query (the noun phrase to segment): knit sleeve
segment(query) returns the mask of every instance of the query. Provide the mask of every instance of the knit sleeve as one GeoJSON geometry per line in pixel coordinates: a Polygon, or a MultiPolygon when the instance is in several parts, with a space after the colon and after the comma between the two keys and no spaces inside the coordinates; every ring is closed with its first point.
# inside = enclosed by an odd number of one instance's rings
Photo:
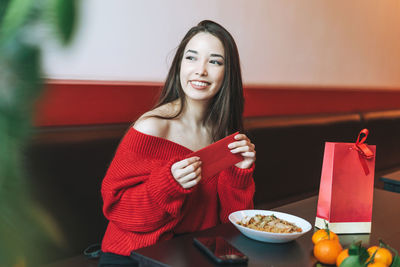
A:
{"type": "Polygon", "coordinates": [[[102,184],[103,210],[106,218],[122,229],[137,232],[150,232],[168,224],[175,220],[179,217],[181,208],[187,196],[191,191],[180,186],[173,177],[170,170],[173,163],[181,159],[176,157],[166,159],[152,158],[144,155],[138,151],[124,150],[124,143],[118,150],[107,172],[102,184]]]}
{"type": "Polygon", "coordinates": [[[251,168],[247,169],[241,169],[233,166],[221,172],[219,177],[218,184],[218,193],[220,201],[220,219],[222,223],[228,222],[228,218],[229,214],[235,211],[246,209],[253,209],[253,198],[255,190],[255,184],[252,175],[255,167],[254,163],[251,168]]]}

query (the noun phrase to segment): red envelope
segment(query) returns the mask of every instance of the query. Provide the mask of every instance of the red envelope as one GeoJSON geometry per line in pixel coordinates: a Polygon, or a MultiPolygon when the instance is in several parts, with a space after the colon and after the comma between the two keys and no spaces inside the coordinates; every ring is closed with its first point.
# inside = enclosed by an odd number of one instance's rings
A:
{"type": "Polygon", "coordinates": [[[231,153],[227,145],[238,140],[233,137],[240,132],[236,132],[204,148],[194,152],[187,157],[199,156],[202,162],[202,177],[203,179],[211,177],[223,170],[243,160],[243,157],[239,154],[235,154],[231,153]]]}

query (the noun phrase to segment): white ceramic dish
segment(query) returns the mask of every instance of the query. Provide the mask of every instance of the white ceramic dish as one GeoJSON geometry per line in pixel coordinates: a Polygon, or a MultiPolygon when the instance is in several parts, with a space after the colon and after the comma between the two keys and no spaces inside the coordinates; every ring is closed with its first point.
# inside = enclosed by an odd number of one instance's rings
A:
{"type": "Polygon", "coordinates": [[[264,242],[277,243],[283,243],[291,241],[301,236],[310,231],[312,227],[309,222],[299,217],[281,212],[264,210],[243,210],[234,212],[229,215],[229,219],[234,226],[243,234],[248,237],[252,239],[264,242]],[[251,229],[247,227],[239,225],[237,222],[241,221],[245,218],[249,218],[258,214],[263,215],[271,215],[273,214],[280,219],[285,220],[294,224],[302,229],[302,232],[294,233],[274,233],[262,231],[251,229]]]}

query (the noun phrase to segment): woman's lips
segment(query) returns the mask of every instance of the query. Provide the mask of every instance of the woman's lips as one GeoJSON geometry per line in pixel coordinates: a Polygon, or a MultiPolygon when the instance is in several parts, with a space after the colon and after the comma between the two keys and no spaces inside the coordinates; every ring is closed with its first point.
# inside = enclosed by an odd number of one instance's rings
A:
{"type": "Polygon", "coordinates": [[[191,86],[195,89],[200,90],[207,88],[210,84],[209,82],[201,81],[190,81],[191,86]]]}

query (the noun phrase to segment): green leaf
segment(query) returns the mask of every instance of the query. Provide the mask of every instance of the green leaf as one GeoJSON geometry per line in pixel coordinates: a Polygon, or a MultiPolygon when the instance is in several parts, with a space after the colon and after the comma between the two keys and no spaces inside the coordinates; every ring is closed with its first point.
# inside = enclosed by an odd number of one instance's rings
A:
{"type": "Polygon", "coordinates": [[[388,249],[393,252],[395,256],[394,257],[391,265],[389,266],[392,267],[400,267],[400,260],[397,250],[393,248],[381,240],[379,240],[380,246],[380,247],[384,247],[384,248],[388,249]]]}
{"type": "Polygon", "coordinates": [[[65,42],[71,39],[75,16],[75,0],[0,0],[0,138],[1,142],[0,147],[0,266],[15,266],[17,262],[21,266],[33,267],[39,265],[47,255],[45,247],[54,248],[55,240],[61,247],[65,242],[55,223],[50,216],[46,216],[46,212],[35,205],[31,199],[24,160],[24,146],[31,132],[31,119],[34,101],[38,97],[42,87],[41,58],[40,48],[30,39],[24,38],[27,33],[36,34],[35,27],[41,25],[44,9],[51,9],[53,18],[58,18],[52,21],[53,26],[57,20],[65,42]]]}
{"type": "Polygon", "coordinates": [[[0,41],[4,40],[9,38],[15,34],[25,22],[28,17],[31,10],[32,10],[33,0],[12,0],[8,3],[2,23],[0,27],[0,41]]]}
{"type": "Polygon", "coordinates": [[[8,5],[10,1],[11,0],[0,0],[0,26],[1,24],[7,9],[8,5]]]}
{"type": "Polygon", "coordinates": [[[327,234],[328,238],[329,240],[330,238],[330,233],[329,224],[325,221],[327,220],[324,220],[325,226],[325,230],[327,234]]]}
{"type": "Polygon", "coordinates": [[[0,67],[2,75],[0,82],[0,111],[9,118],[14,127],[10,127],[11,130],[18,133],[12,133],[13,136],[20,137],[26,137],[27,131],[21,128],[24,123],[27,127],[32,115],[33,101],[37,98],[42,87],[40,51],[37,47],[32,46],[22,43],[16,38],[10,38],[7,42],[0,45],[0,67]]]}
{"type": "Polygon", "coordinates": [[[314,263],[314,267],[330,267],[333,265],[329,265],[323,264],[319,262],[318,261],[315,265],[314,263]]]}
{"type": "Polygon", "coordinates": [[[73,34],[75,26],[76,16],[76,0],[55,0],[54,9],[56,16],[56,26],[58,31],[61,35],[61,37],[63,44],[67,44],[71,41],[73,34]]]}
{"type": "Polygon", "coordinates": [[[367,258],[367,262],[365,264],[366,266],[371,263],[374,263],[375,259],[375,256],[378,251],[378,249],[376,249],[369,259],[369,261],[367,258]]]}
{"type": "Polygon", "coordinates": [[[392,267],[400,267],[400,257],[398,255],[397,253],[393,259],[393,261],[391,265],[389,266],[392,267]]]}
{"type": "Polygon", "coordinates": [[[350,255],[350,256],[344,259],[340,265],[340,267],[364,267],[364,264],[360,263],[360,259],[359,256],[355,255],[350,255]]]}
{"type": "MultiPolygon", "coordinates": [[[[353,243],[349,248],[349,255],[352,256],[356,256],[360,265],[361,263],[362,265],[366,262],[369,257],[369,254],[366,248],[361,245],[361,242],[356,242],[358,243],[353,243]]],[[[348,266],[350,266],[349,264],[348,266]]]]}

